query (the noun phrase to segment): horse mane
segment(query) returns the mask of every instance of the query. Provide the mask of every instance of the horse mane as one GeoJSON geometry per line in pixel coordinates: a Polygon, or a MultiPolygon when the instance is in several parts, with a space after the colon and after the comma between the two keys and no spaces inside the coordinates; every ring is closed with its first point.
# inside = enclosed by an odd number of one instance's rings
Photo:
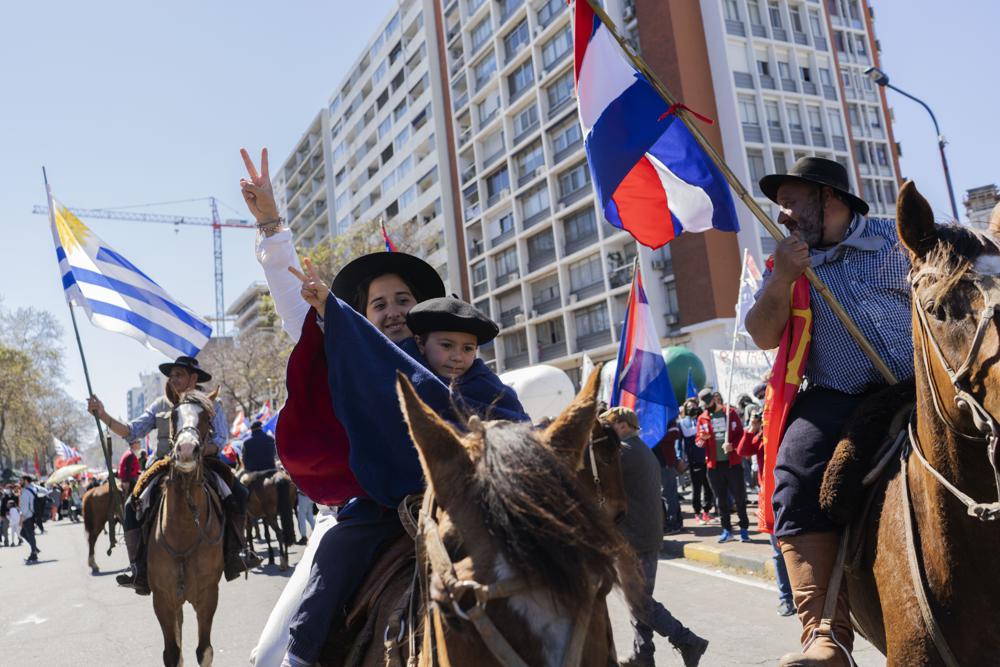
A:
{"type": "Polygon", "coordinates": [[[941,280],[935,280],[928,293],[930,299],[936,301],[947,295],[972,267],[976,259],[983,255],[1000,251],[997,241],[982,232],[955,224],[936,225],[937,244],[924,256],[923,263],[937,268],[942,273],[941,280]]]}
{"type": "Polygon", "coordinates": [[[595,502],[577,482],[574,473],[563,464],[552,450],[541,443],[531,425],[506,422],[486,423],[473,419],[469,424],[472,436],[481,439],[483,454],[476,465],[472,481],[472,496],[479,499],[485,526],[505,556],[526,578],[545,582],[557,600],[567,608],[574,609],[589,603],[595,574],[600,581],[617,583],[616,561],[627,549],[622,537],[595,502]]]}

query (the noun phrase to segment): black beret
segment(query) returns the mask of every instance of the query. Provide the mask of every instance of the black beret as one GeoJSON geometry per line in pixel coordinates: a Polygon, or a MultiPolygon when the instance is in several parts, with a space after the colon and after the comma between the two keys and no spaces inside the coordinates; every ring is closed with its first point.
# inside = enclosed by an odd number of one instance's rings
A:
{"type": "Polygon", "coordinates": [[[452,297],[440,297],[426,300],[414,306],[407,314],[407,325],[413,334],[422,335],[436,331],[454,331],[468,333],[476,336],[479,346],[491,341],[499,334],[499,327],[478,309],[462,300],[452,297]]]}

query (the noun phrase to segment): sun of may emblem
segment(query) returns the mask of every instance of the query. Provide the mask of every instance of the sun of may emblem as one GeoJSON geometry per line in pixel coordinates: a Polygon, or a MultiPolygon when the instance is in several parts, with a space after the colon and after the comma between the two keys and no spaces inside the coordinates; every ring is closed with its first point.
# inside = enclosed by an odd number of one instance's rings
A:
{"type": "Polygon", "coordinates": [[[89,228],[84,224],[64,206],[60,204],[55,204],[55,218],[56,228],[62,245],[67,254],[74,249],[81,247],[90,234],[89,228]]]}

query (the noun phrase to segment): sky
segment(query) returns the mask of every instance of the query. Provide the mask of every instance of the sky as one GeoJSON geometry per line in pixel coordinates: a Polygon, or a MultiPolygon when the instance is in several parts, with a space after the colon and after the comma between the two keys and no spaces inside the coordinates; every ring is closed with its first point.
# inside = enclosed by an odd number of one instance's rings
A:
{"type": "MultiPolygon", "coordinates": [[[[0,31],[0,298],[5,309],[32,306],[51,311],[63,323],[68,391],[83,402],[86,391],[59,279],[47,218],[30,214],[33,205],[44,203],[41,167],[46,165],[55,195],[67,205],[94,209],[218,196],[223,217],[249,217],[237,187],[244,170],[237,150],[244,145],[253,153],[267,145],[275,168],[283,162],[317,111],[324,105],[374,31],[395,6],[394,0],[298,0],[290,2],[233,1],[152,3],[55,1],[7,3],[0,31]]],[[[965,189],[999,181],[1000,127],[997,123],[1000,94],[987,53],[1000,23],[1000,2],[971,0],[946,6],[929,0],[873,0],[884,68],[894,84],[929,102],[949,142],[948,155],[959,205],[965,189]]],[[[200,315],[215,313],[211,229],[85,219],[90,228],[200,315]]],[[[79,324],[95,390],[112,414],[125,416],[126,391],[165,358],[128,338],[93,327],[85,319],[79,324]]],[[[888,101],[895,113],[894,134],[903,147],[902,170],[926,195],[941,220],[950,213],[933,127],[922,107],[889,91],[888,101]]],[[[226,304],[263,275],[252,254],[253,232],[223,230],[226,304]]],[[[208,202],[146,206],[148,212],[209,216],[208,202]]]]}

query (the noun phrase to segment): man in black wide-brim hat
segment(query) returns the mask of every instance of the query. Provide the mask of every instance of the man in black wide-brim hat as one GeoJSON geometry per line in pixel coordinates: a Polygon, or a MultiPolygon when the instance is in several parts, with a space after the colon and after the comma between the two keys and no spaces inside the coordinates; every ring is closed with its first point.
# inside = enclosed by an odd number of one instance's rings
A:
{"type": "MultiPolygon", "coordinates": [[[[155,430],[157,434],[157,445],[153,460],[163,460],[171,450],[169,415],[178,397],[186,391],[200,389],[202,384],[211,380],[212,376],[202,368],[195,357],[182,355],[174,361],[160,364],[158,369],[167,379],[164,394],[153,401],[140,416],[128,423],[121,422],[110,416],[99,399],[93,395],[88,401],[88,411],[96,415],[114,433],[130,442],[140,439],[155,430]]],[[[245,540],[246,510],[248,492],[218,459],[217,454],[226,444],[229,429],[221,404],[216,400],[211,433],[205,449],[205,461],[208,469],[219,474],[232,492],[223,501],[226,517],[226,530],[224,544],[226,581],[235,580],[243,571],[260,564],[260,560],[245,540]]],[[[142,517],[131,494],[126,503],[123,524],[125,541],[131,565],[130,571],[117,576],[116,581],[121,586],[131,588],[141,595],[148,595],[150,591],[146,574],[146,540],[148,533],[143,527],[153,512],[146,512],[142,517]]],[[[143,486],[152,485],[152,481],[166,469],[151,463],[140,479],[143,486]]]]}
{"type": "MultiPolygon", "coordinates": [[[[913,377],[913,357],[908,257],[899,248],[894,220],[868,217],[869,205],[851,192],[847,170],[840,163],[813,156],[799,159],[786,174],[772,174],[760,179],[760,188],[779,208],[778,222],[786,226],[790,235],[778,243],[755,302],[746,319],[746,328],[761,349],[778,347],[791,314],[790,293],[808,266],[813,268],[899,380],[913,377]]],[[[803,652],[784,656],[781,666],[850,665],[853,641],[846,587],[828,593],[839,597],[831,629],[820,625],[840,536],[837,525],[819,508],[819,492],[823,473],[837,443],[842,425],[864,399],[885,385],[885,380],[814,287],[810,287],[812,338],[804,373],[810,386],[797,395],[787,420],[774,469],[774,535],[780,542],[799,617],[803,624],[803,652]]]]}

